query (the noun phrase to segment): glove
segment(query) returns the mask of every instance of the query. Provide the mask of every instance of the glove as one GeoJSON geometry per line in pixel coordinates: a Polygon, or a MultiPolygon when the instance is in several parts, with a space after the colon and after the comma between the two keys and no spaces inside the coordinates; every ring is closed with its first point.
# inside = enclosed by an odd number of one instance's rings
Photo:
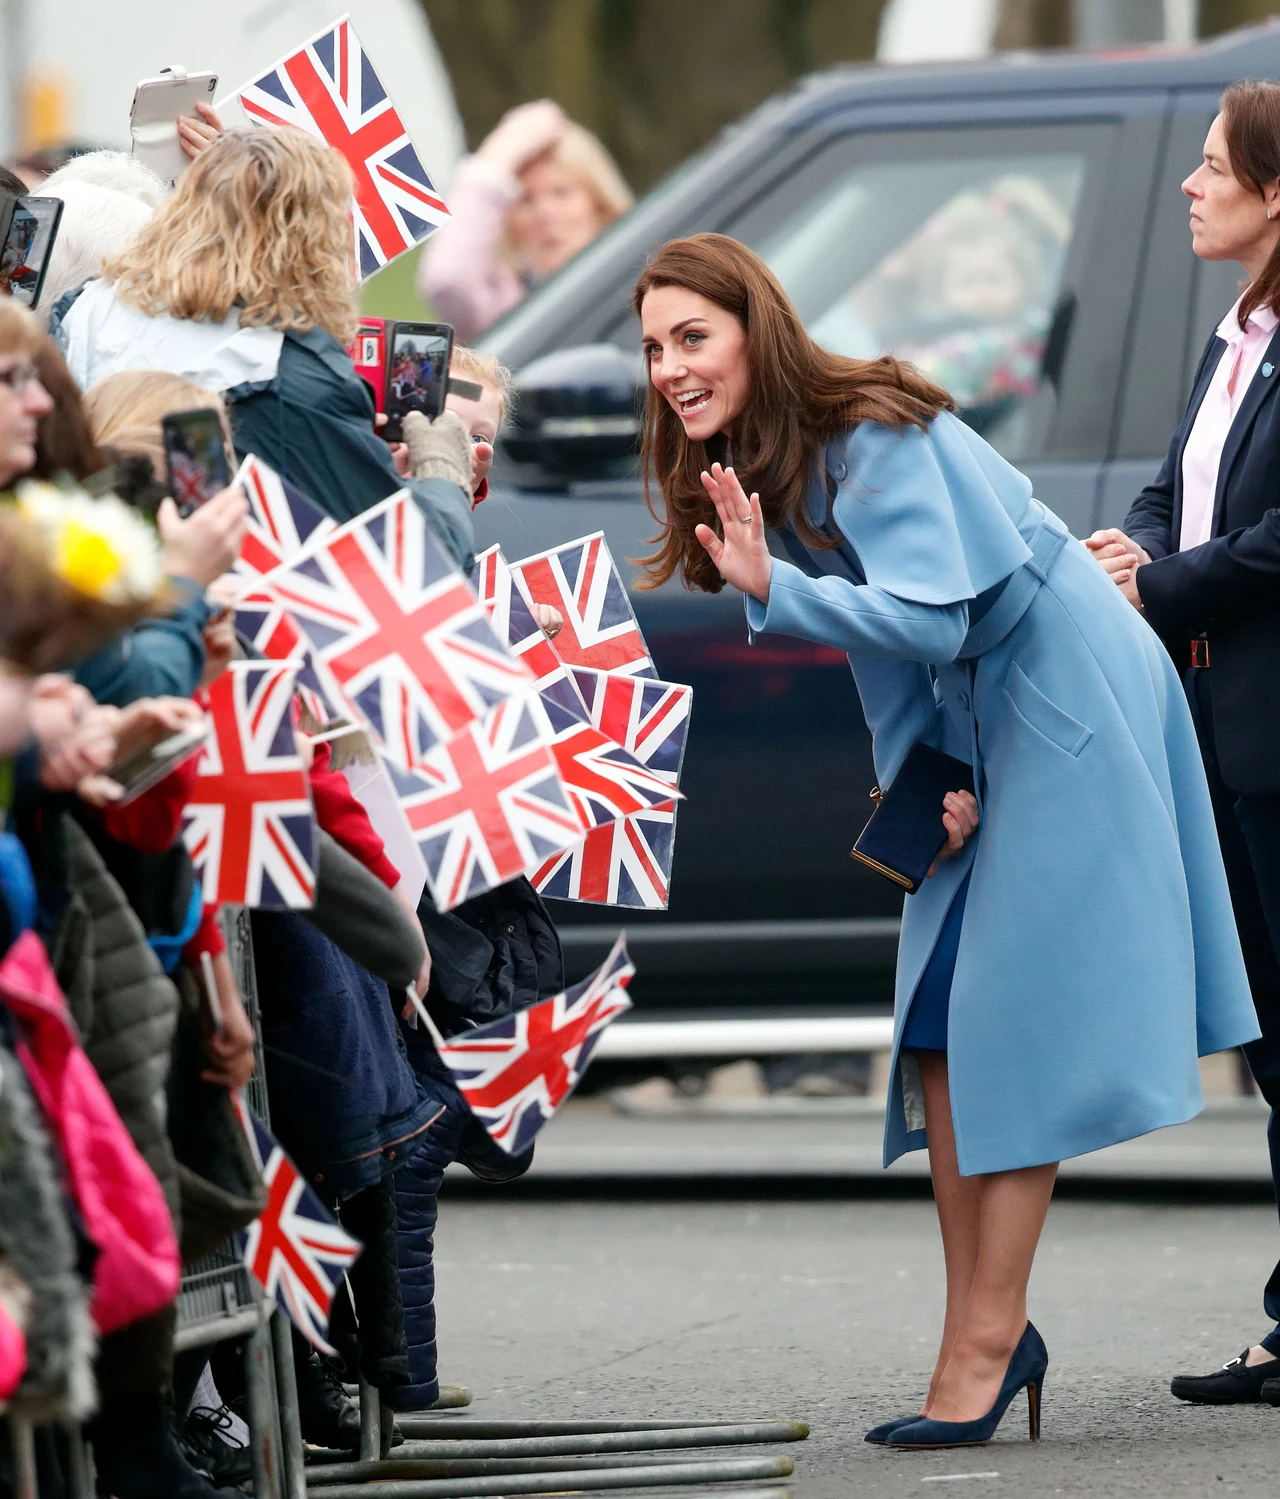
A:
{"type": "Polygon", "coordinates": [[[458,485],[466,494],[470,495],[471,437],[460,417],[454,412],[446,411],[432,421],[419,412],[410,412],[402,419],[403,435],[409,449],[411,474],[414,479],[442,479],[458,485]]]}

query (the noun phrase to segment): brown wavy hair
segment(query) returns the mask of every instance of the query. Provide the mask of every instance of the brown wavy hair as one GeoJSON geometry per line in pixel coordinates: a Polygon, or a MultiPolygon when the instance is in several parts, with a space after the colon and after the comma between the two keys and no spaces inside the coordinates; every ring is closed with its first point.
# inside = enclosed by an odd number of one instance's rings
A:
{"type": "MultiPolygon", "coordinates": [[[[864,361],[830,353],[811,340],[788,296],[763,261],[737,240],[715,233],[702,233],[662,245],[641,274],[632,301],[638,315],[650,289],[675,285],[699,294],[736,317],[744,328],[750,388],[745,408],[733,426],[732,462],[746,492],[759,491],[766,526],[775,530],[789,523],[807,548],[820,551],[838,544],[814,528],[805,512],[805,489],[826,445],[861,421],[925,428],[942,410],[955,409],[949,395],[910,366],[889,356],[864,361]]],[[[646,504],[663,527],[655,554],[636,560],[644,571],[641,588],[656,588],[678,574],[687,587],[717,593],[724,583],[693,531],[702,522],[721,534],[717,514],[699,477],[715,461],[727,461],[726,441],[719,435],[705,443],[688,440],[678,415],[649,381],[642,453],[646,504]],[[649,477],[656,476],[666,513],[654,508],[649,477]]]]}
{"type": "MultiPolygon", "coordinates": [[[[1231,169],[1235,177],[1263,198],[1264,188],[1280,180],[1280,83],[1261,80],[1243,80],[1230,85],[1221,96],[1219,106],[1231,169]]],[[[1245,291],[1238,308],[1238,322],[1243,331],[1251,313],[1262,306],[1280,310],[1280,245],[1278,241],[1259,277],[1245,291]]]]}
{"type": "Polygon", "coordinates": [[[120,300],[153,316],[165,313],[180,319],[222,321],[238,306],[240,326],[302,331],[320,326],[346,347],[353,336],[357,315],[350,218],[353,177],[344,157],[297,128],[252,128],[226,131],[198,156],[179,180],[176,189],[121,254],[104,265],[103,275],[115,284],[120,300]]]}

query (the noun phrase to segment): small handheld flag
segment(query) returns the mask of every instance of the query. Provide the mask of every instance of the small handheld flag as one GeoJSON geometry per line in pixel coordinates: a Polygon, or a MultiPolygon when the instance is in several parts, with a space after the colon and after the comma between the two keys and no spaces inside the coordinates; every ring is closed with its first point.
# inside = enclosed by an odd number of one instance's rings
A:
{"type": "Polygon", "coordinates": [[[292,707],[297,662],[238,661],[231,663],[207,690],[212,732],[199,761],[195,787],[184,813],[184,842],[201,878],[205,904],[224,902],[267,908],[311,908],[315,899],[315,822],[306,775],[294,741],[292,707]]]}
{"type": "Polygon", "coordinates": [[[357,260],[362,281],[419,242],[449,218],[449,211],[427,173],[398,113],[346,15],[267,71],[235,92],[249,121],[260,126],[295,126],[322,140],[348,159],[356,183],[354,216],[357,260]]]}
{"type": "Polygon", "coordinates": [[[300,1332],[320,1353],[334,1353],[326,1340],[333,1297],[342,1278],[361,1253],[363,1245],[348,1235],[329,1213],[279,1143],[238,1094],[233,1092],[233,1099],[268,1194],[267,1206],[249,1228],[236,1234],[237,1247],[248,1270],[266,1294],[282,1308],[300,1332]]]}
{"type": "Polygon", "coordinates": [[[626,950],[625,934],[620,934],[604,964],[594,974],[568,990],[505,1019],[444,1041],[437,1039],[437,1049],[473,1113],[503,1150],[513,1155],[524,1151],[577,1085],[605,1028],[631,1005],[626,990],[635,972],[626,950]]]}

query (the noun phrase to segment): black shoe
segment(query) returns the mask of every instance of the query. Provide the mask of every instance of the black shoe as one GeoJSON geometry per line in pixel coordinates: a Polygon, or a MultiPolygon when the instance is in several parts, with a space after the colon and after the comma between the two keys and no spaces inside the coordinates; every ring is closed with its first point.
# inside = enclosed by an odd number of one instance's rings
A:
{"type": "Polygon", "coordinates": [[[1263,1384],[1260,1393],[1261,1401],[1273,1406],[1280,1406],[1280,1377],[1273,1376],[1263,1384]]]}
{"type": "Polygon", "coordinates": [[[237,1444],[231,1434],[232,1422],[230,1409],[224,1404],[216,1409],[202,1406],[191,1409],[179,1435],[179,1443],[188,1459],[194,1467],[208,1475],[215,1485],[236,1486],[250,1480],[254,1473],[250,1446],[237,1444]]]}
{"type": "Polygon", "coordinates": [[[1222,1405],[1241,1403],[1259,1403],[1263,1398],[1263,1385],[1269,1382],[1280,1385],[1280,1361],[1274,1358],[1253,1366],[1246,1365],[1247,1350],[1214,1373],[1201,1376],[1178,1375],[1171,1382],[1171,1392],[1176,1398],[1195,1403],[1222,1405]]]}
{"type": "Polygon", "coordinates": [[[159,1403],[145,1402],[109,1402],[90,1426],[99,1495],[116,1499],[242,1499],[238,1491],[215,1486],[186,1459],[159,1403]]]}
{"type": "Polygon", "coordinates": [[[340,1379],[327,1362],[310,1348],[304,1357],[294,1356],[301,1430],[304,1441],[312,1445],[338,1450],[358,1451],[360,1443],[360,1414],[358,1405],[346,1396],[340,1379]]]}

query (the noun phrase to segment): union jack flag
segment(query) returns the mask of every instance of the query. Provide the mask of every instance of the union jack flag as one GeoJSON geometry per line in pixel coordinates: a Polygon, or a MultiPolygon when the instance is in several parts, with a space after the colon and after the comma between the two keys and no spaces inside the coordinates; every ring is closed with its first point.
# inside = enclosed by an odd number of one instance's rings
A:
{"type": "Polygon", "coordinates": [[[584,717],[566,713],[543,696],[543,707],[554,734],[550,745],[560,777],[584,828],[594,828],[642,811],[668,806],[680,794],[665,776],[650,771],[641,761],[584,717]]]}
{"type": "Polygon", "coordinates": [[[323,513],[317,505],[254,455],[249,455],[242,464],[235,479],[245,493],[250,509],[244,540],[233,570],[246,577],[257,578],[265,575],[297,553],[312,537],[336,529],[335,522],[323,513]]]}
{"type": "Polygon", "coordinates": [[[563,628],[554,641],[555,652],[565,664],[645,676],[657,675],[602,531],[581,539],[510,565],[530,599],[556,608],[564,618],[563,628]]]}
{"type": "Polygon", "coordinates": [[[260,77],[236,91],[244,112],[253,125],[299,127],[341,152],[349,162],[355,179],[354,220],[358,263],[362,280],[420,242],[449,217],[448,209],[432,183],[403,124],[346,15],[260,77]]]}
{"type": "MultiPolygon", "coordinates": [[[[580,843],[546,861],[531,877],[536,889],[548,897],[645,909],[665,909],[668,905],[675,830],[675,802],[668,802],[592,829],[580,843]]],[[[576,669],[573,676],[596,729],[627,749],[675,794],[691,715],[692,689],[686,686],[619,674],[576,669]]]]}
{"type": "Polygon", "coordinates": [[[303,551],[266,577],[264,583],[305,632],[326,697],[356,722],[367,722],[401,771],[419,765],[436,744],[446,743],[509,696],[526,694],[531,684],[528,671],[497,636],[475,594],[431,532],[408,490],[402,490],[335,530],[311,540],[303,551]]]}
{"type": "Polygon", "coordinates": [[[433,900],[444,911],[475,895],[513,879],[580,838],[585,827],[557,774],[555,758],[548,746],[552,733],[537,693],[529,692],[498,704],[484,720],[471,724],[446,744],[438,746],[409,775],[391,768],[401,806],[424,858],[433,900]]]}
{"type": "MultiPolygon", "coordinates": [[[[300,551],[311,538],[336,529],[336,525],[313,502],[254,455],[246,457],[236,477],[249,501],[250,511],[245,536],[233,570],[257,584],[263,576],[300,551]]],[[[311,660],[306,638],[271,590],[256,585],[237,602],[236,628],[262,656],[275,660],[301,661],[295,686],[310,712],[323,725],[336,716],[327,701],[311,660]]]]}
{"type": "MultiPolygon", "coordinates": [[[[537,622],[512,569],[497,545],[478,554],[471,576],[471,582],[499,637],[506,640],[512,651],[528,667],[540,689],[570,679],[568,671],[549,639],[537,622]]],[[[585,711],[575,688],[571,699],[585,711]]]]}
{"type": "Polygon", "coordinates": [[[294,741],[291,709],[296,663],[235,661],[207,689],[212,732],[199,761],[195,788],[184,812],[184,841],[201,877],[205,904],[227,902],[262,908],[309,908],[315,901],[315,824],[306,775],[294,741]]]}
{"type": "Polygon", "coordinates": [[[567,850],[547,860],[528,878],[544,897],[636,909],[663,910],[668,908],[677,809],[673,801],[668,806],[626,816],[615,822],[591,829],[584,838],[567,850]]]}
{"type": "Polygon", "coordinates": [[[514,1155],[526,1149],[581,1079],[604,1028],[632,1005],[625,991],[636,970],[628,958],[624,934],[619,936],[607,960],[595,973],[567,991],[502,1020],[445,1041],[437,1048],[470,1108],[502,1150],[514,1155]]]}
{"type": "Polygon", "coordinates": [[[260,1218],[235,1236],[238,1249],[249,1272],[315,1348],[326,1355],[335,1352],[326,1341],[332,1300],[343,1277],[364,1247],[344,1231],[327,1210],[275,1138],[234,1090],[232,1097],[269,1196],[260,1218]]]}

